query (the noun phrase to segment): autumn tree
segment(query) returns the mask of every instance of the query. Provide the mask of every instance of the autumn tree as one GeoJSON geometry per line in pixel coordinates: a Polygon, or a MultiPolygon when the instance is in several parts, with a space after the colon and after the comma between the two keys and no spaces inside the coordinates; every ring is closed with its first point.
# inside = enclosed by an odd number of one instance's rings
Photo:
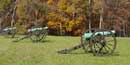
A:
{"type": "Polygon", "coordinates": [[[27,29],[33,26],[48,26],[49,28],[50,34],[59,35],[79,35],[85,30],[91,28],[101,28],[110,29],[114,29],[120,33],[121,32],[123,36],[129,36],[130,30],[130,18],[129,20],[130,14],[130,1],[128,0],[18,0],[17,4],[15,4],[15,1],[17,0],[0,0],[1,4],[0,5],[0,28],[3,28],[7,26],[14,26],[14,23],[17,28],[18,28],[19,32],[26,32],[26,28],[27,29]],[[15,19],[15,23],[14,21],[15,19]],[[11,22],[12,20],[12,24],[11,22]],[[17,6],[14,6],[15,5],[17,6]],[[91,12],[93,13],[90,13],[91,12]]]}
{"type": "Polygon", "coordinates": [[[0,30],[5,27],[7,26],[11,26],[11,21],[13,13],[12,14],[13,10],[13,9],[15,5],[14,2],[15,4],[15,0],[0,0],[1,4],[0,5],[0,30]]]}

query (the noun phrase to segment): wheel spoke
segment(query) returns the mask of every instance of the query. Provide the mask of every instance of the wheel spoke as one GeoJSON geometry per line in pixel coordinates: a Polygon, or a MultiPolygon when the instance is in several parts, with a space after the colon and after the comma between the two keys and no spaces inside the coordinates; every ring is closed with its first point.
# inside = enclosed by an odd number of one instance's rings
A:
{"type": "Polygon", "coordinates": [[[93,46],[96,52],[96,48],[94,43],[93,46]]]}
{"type": "Polygon", "coordinates": [[[114,46],[111,44],[107,43],[107,45],[114,46]]]}
{"type": "Polygon", "coordinates": [[[99,48],[101,48],[97,45],[99,44],[94,44],[99,48]]]}
{"type": "Polygon", "coordinates": [[[107,54],[109,51],[108,49],[107,51],[107,49],[105,46],[103,47],[107,54]]]}
{"type": "Polygon", "coordinates": [[[111,50],[112,50],[110,47],[106,45],[107,48],[111,50]]]}
{"type": "Polygon", "coordinates": [[[103,47],[99,47],[96,51],[96,54],[99,54],[101,52],[102,48],[103,47]]]}

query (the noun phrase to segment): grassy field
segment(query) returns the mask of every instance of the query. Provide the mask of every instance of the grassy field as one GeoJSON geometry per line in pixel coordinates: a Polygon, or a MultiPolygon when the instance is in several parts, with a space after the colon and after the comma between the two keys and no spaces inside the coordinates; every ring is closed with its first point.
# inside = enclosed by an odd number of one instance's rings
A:
{"type": "Polygon", "coordinates": [[[65,48],[69,48],[78,44],[79,44],[80,40],[80,37],[65,37],[49,36],[47,37],[45,42],[33,43],[32,43],[30,39],[28,39],[21,41],[17,43],[12,42],[13,39],[9,38],[7,38],[0,36],[0,65],[130,65],[130,39],[128,38],[117,38],[118,40],[117,48],[114,54],[110,55],[112,56],[100,57],[94,56],[90,53],[83,53],[85,52],[81,49],[75,51],[70,54],[59,54],[56,52],[65,48]]]}

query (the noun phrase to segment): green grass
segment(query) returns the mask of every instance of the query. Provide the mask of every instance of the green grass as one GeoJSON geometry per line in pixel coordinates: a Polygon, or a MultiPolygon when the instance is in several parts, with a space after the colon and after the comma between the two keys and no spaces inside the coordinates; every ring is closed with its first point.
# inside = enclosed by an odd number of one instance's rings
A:
{"type": "Polygon", "coordinates": [[[56,52],[65,48],[69,48],[78,44],[79,44],[80,40],[80,38],[78,37],[65,37],[49,36],[46,38],[46,42],[34,43],[32,43],[30,39],[28,39],[21,41],[17,43],[12,42],[13,39],[9,38],[5,38],[1,36],[0,37],[0,65],[130,65],[130,42],[129,44],[130,40],[129,38],[118,38],[118,42],[117,47],[115,53],[110,56],[102,57],[93,56],[91,53],[87,53],[87,54],[81,49],[75,51],[71,54],[59,54],[56,52]]]}

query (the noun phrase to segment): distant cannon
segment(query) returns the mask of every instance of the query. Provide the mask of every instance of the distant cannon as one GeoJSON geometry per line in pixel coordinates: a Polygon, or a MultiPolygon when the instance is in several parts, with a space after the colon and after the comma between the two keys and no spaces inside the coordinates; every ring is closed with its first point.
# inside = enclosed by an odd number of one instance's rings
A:
{"type": "Polygon", "coordinates": [[[14,38],[17,32],[16,29],[16,27],[7,27],[3,29],[2,32],[5,36],[10,37],[11,35],[11,38],[14,38]]]}
{"type": "Polygon", "coordinates": [[[46,37],[48,33],[48,27],[33,27],[30,29],[28,29],[28,34],[21,38],[19,38],[16,40],[14,40],[14,42],[18,42],[24,39],[29,38],[34,42],[38,42],[46,38],[46,37]]]}

